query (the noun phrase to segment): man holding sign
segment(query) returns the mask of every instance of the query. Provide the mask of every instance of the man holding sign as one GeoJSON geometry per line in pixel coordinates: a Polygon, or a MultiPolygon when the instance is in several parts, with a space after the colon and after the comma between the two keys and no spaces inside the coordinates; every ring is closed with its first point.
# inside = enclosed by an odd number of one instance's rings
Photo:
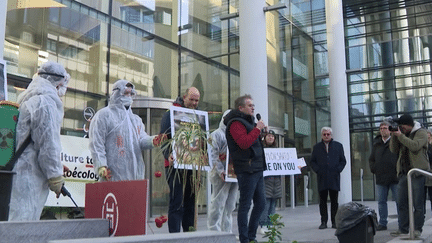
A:
{"type": "Polygon", "coordinates": [[[332,129],[329,127],[323,127],[321,130],[322,141],[316,144],[313,149],[310,163],[312,168],[317,174],[319,195],[320,199],[319,208],[320,206],[321,224],[318,229],[323,229],[327,228],[328,215],[327,204],[327,198],[330,194],[331,206],[331,216],[332,228],[336,228],[335,218],[338,207],[338,191],[340,191],[340,174],[346,165],[346,161],[342,144],[332,139],[332,129]]]}
{"type": "MultiPolygon", "coordinates": [[[[182,227],[184,232],[188,232],[191,226],[194,226],[195,206],[195,194],[193,188],[192,170],[186,171],[174,168],[174,158],[172,152],[172,148],[167,144],[162,148],[165,161],[164,162],[166,177],[170,191],[169,198],[168,225],[168,229],[170,233],[176,233],[181,231],[182,227]]],[[[200,93],[198,89],[194,87],[191,87],[187,89],[182,97],[178,97],[172,106],[182,107],[192,109],[197,109],[198,107],[200,97],[200,93]]],[[[169,140],[172,138],[171,129],[171,116],[169,111],[163,115],[161,122],[161,128],[160,133],[167,134],[169,140]]]]}

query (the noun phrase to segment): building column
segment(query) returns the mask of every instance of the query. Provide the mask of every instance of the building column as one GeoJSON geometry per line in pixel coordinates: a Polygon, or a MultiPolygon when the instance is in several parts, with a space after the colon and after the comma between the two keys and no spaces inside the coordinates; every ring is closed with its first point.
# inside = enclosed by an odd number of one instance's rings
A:
{"type": "Polygon", "coordinates": [[[340,185],[341,189],[339,196],[339,203],[343,204],[352,201],[351,161],[350,148],[349,118],[348,111],[348,98],[346,72],[346,67],[344,33],[343,9],[342,0],[326,0],[325,3],[327,34],[328,58],[328,62],[330,85],[331,125],[333,129],[333,138],[343,144],[347,164],[341,174],[341,181],[340,185]]]}
{"type": "MultiPolygon", "coordinates": [[[[254,100],[255,108],[255,114],[260,113],[263,120],[268,126],[268,95],[267,64],[266,41],[266,24],[265,13],[262,8],[266,6],[265,0],[240,0],[239,5],[239,31],[240,53],[240,95],[250,94],[254,100]]],[[[231,98],[235,99],[238,97],[233,97],[231,98]]]]}
{"type": "Polygon", "coordinates": [[[4,1],[0,1],[0,59],[3,59],[4,47],[5,36],[6,26],[6,17],[8,4],[6,3],[9,1],[5,0],[4,1]]]}

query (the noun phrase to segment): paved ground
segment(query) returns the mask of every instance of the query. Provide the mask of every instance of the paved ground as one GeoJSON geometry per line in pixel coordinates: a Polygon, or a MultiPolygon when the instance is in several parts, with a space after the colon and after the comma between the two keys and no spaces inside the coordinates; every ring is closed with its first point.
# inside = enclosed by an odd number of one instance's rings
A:
{"type": "MultiPolygon", "coordinates": [[[[293,241],[302,242],[320,242],[329,243],[338,242],[338,238],[334,235],[336,230],[330,228],[322,230],[317,229],[320,223],[320,218],[318,205],[316,204],[307,207],[301,206],[294,208],[287,208],[284,210],[277,210],[277,213],[283,217],[281,221],[286,225],[281,231],[283,236],[282,242],[288,243],[293,241]]],[[[377,232],[374,238],[374,243],[388,242],[390,241],[395,242],[396,238],[390,236],[390,232],[397,230],[397,219],[395,203],[393,202],[389,202],[389,217],[388,230],[377,232]]],[[[432,224],[430,203],[428,200],[427,209],[427,214],[425,226],[422,238],[430,238],[432,234],[432,224]]],[[[155,226],[154,219],[150,220],[148,234],[160,234],[168,232],[167,224],[165,223],[162,228],[158,228],[155,226]]],[[[198,231],[202,231],[207,230],[207,215],[199,215],[198,224],[198,231]]],[[[377,201],[366,201],[361,203],[373,209],[378,212],[377,201]]],[[[234,216],[233,230],[234,234],[238,235],[236,212],[234,216]]],[[[263,238],[261,234],[257,234],[257,240],[260,242],[266,242],[268,238],[263,238]]]]}

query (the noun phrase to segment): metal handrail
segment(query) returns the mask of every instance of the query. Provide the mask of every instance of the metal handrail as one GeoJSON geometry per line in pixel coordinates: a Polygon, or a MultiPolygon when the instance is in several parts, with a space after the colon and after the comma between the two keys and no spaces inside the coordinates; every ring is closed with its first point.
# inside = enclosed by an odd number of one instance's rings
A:
{"type": "Polygon", "coordinates": [[[424,175],[432,178],[432,173],[416,168],[412,168],[407,174],[408,193],[409,215],[409,237],[410,241],[415,239],[414,232],[414,220],[413,203],[412,180],[411,176],[415,173],[423,174],[424,175]]]}

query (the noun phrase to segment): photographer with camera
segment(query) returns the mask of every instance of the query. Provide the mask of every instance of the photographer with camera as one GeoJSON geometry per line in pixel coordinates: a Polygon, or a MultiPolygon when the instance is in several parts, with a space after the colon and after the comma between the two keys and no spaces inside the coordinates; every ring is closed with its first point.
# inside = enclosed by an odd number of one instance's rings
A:
{"type": "Polygon", "coordinates": [[[397,160],[397,155],[391,152],[390,149],[391,132],[388,127],[391,126],[390,121],[384,121],[380,123],[379,134],[375,137],[372,148],[372,151],[369,158],[369,164],[371,172],[375,174],[378,205],[379,219],[377,231],[387,230],[388,207],[387,202],[389,190],[391,190],[393,199],[396,201],[397,195],[397,187],[398,183],[396,166],[397,160]]]}
{"type": "MultiPolygon", "coordinates": [[[[428,145],[427,130],[421,127],[420,123],[414,121],[410,115],[406,114],[394,120],[398,125],[393,124],[389,127],[392,134],[390,142],[390,151],[398,156],[397,165],[397,173],[399,180],[397,191],[398,221],[398,230],[390,233],[393,236],[398,236],[402,234],[408,234],[409,230],[409,216],[408,195],[407,174],[410,169],[417,168],[428,171],[430,170],[427,153],[428,145]]],[[[413,201],[414,211],[414,237],[420,237],[424,223],[424,193],[425,177],[422,175],[413,175],[412,182],[413,201]]]]}

